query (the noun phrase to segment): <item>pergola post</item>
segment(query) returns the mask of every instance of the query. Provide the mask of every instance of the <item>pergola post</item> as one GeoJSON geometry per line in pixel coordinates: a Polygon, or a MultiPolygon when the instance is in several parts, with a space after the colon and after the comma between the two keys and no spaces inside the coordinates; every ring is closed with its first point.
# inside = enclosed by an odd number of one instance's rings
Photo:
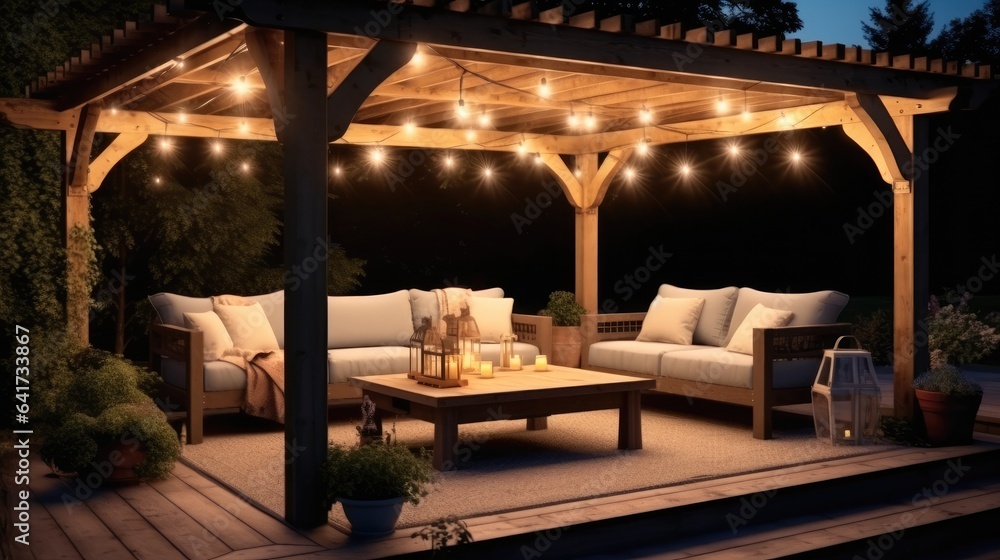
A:
{"type": "Polygon", "coordinates": [[[285,32],[285,54],[284,73],[287,114],[301,117],[288,119],[284,136],[285,229],[284,235],[285,285],[285,392],[286,410],[285,433],[285,518],[292,524],[311,527],[325,523],[328,515],[322,506],[322,494],[318,492],[320,467],[325,458],[328,437],[326,391],[327,375],[327,279],[324,253],[327,237],[327,183],[326,78],[327,56],[326,35],[322,32],[294,30],[285,32]]]}
{"type": "Polygon", "coordinates": [[[926,316],[929,299],[929,173],[919,171],[917,155],[926,153],[928,142],[928,118],[923,116],[909,116],[894,119],[910,150],[909,169],[913,170],[911,181],[894,185],[893,203],[894,237],[894,296],[893,314],[894,320],[894,413],[897,418],[912,419],[915,409],[913,382],[914,376],[928,370],[930,365],[926,316]]]}
{"type": "Polygon", "coordinates": [[[598,313],[598,209],[613,178],[627,163],[635,151],[631,148],[618,148],[608,153],[603,162],[599,163],[598,153],[576,155],[575,160],[576,171],[571,171],[559,154],[542,154],[542,160],[561,187],[567,199],[575,210],[575,291],[578,302],[591,314],[598,313]]]}
{"type": "Polygon", "coordinates": [[[64,200],[63,208],[64,224],[64,242],[67,252],[66,283],[67,290],[66,319],[68,333],[84,344],[89,344],[90,285],[87,281],[89,271],[87,239],[79,237],[79,233],[89,233],[91,229],[90,218],[88,179],[93,141],[101,111],[100,103],[84,106],[77,114],[76,132],[63,131],[61,135],[65,160],[64,173],[64,200]]]}
{"type": "Polygon", "coordinates": [[[925,320],[929,295],[928,260],[929,244],[929,174],[917,157],[928,149],[927,117],[922,115],[892,117],[877,95],[853,94],[848,97],[848,103],[860,122],[844,126],[845,132],[869,154],[878,166],[884,180],[891,184],[893,193],[894,247],[893,332],[894,414],[897,418],[912,419],[914,412],[914,392],[912,386],[914,375],[929,369],[928,335],[925,320]]]}

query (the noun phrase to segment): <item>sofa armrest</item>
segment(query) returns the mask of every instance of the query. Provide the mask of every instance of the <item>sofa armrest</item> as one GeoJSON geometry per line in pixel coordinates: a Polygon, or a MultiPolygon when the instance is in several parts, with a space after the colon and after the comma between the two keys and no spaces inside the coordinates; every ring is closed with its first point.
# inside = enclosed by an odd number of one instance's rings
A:
{"type": "Polygon", "coordinates": [[[780,402],[773,385],[774,362],[780,360],[808,359],[821,357],[825,349],[832,348],[838,337],[853,334],[852,324],[838,323],[834,324],[771,328],[754,328],[753,333],[753,425],[754,437],[758,439],[770,439],[772,435],[771,411],[774,406],[790,403],[780,402]]]}
{"type": "Polygon", "coordinates": [[[640,332],[646,312],[636,312],[632,313],[594,314],[588,314],[581,316],[581,329],[583,341],[582,345],[581,366],[587,368],[589,363],[589,348],[593,343],[606,340],[634,340],[640,332]]]}
{"type": "Polygon", "coordinates": [[[187,409],[188,423],[187,443],[200,443],[202,439],[202,422],[204,406],[204,336],[201,331],[164,324],[151,324],[150,329],[150,360],[152,369],[162,375],[161,363],[163,356],[183,362],[185,366],[185,374],[184,403],[187,409]]]}
{"type": "Polygon", "coordinates": [[[552,352],[552,318],[548,316],[517,314],[516,313],[511,315],[512,321],[512,332],[518,336],[518,341],[532,344],[539,348],[539,352],[547,356],[551,356],[552,352]]]}

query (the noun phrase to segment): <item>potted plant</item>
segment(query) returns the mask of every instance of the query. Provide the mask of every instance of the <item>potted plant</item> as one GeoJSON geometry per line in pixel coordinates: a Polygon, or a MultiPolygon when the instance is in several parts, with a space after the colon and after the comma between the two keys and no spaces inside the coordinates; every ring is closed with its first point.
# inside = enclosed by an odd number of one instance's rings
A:
{"type": "Polygon", "coordinates": [[[585,308],[578,303],[574,294],[567,291],[555,291],[550,294],[548,304],[538,315],[552,316],[553,329],[552,334],[552,353],[551,362],[556,365],[571,367],[581,367],[581,354],[583,341],[580,326],[580,316],[587,312],[585,308]]]}
{"type": "Polygon", "coordinates": [[[75,473],[92,486],[108,483],[132,482],[150,478],[162,478],[168,475],[180,453],[179,437],[146,391],[151,391],[157,380],[155,375],[120,356],[90,348],[84,348],[44,363],[53,369],[44,373],[46,389],[39,410],[42,459],[54,469],[64,473],[75,473]]]}
{"type": "Polygon", "coordinates": [[[427,494],[427,486],[434,481],[430,452],[422,448],[416,455],[386,433],[385,440],[377,439],[367,444],[357,444],[351,447],[331,443],[321,471],[321,484],[327,509],[340,502],[351,525],[352,535],[363,537],[374,537],[392,534],[405,501],[415,505],[427,494]]]}
{"type": "MultiPolygon", "coordinates": [[[[931,363],[930,371],[916,378],[913,384],[918,405],[923,415],[928,441],[934,446],[971,444],[975,421],[982,398],[982,388],[964,375],[960,368],[962,364],[971,363],[989,354],[1000,344],[1000,334],[996,334],[996,329],[980,319],[976,314],[968,309],[969,294],[965,293],[957,304],[941,306],[933,295],[929,305],[928,334],[931,363]]],[[[995,318],[991,316],[986,319],[992,323],[995,318]]]]}

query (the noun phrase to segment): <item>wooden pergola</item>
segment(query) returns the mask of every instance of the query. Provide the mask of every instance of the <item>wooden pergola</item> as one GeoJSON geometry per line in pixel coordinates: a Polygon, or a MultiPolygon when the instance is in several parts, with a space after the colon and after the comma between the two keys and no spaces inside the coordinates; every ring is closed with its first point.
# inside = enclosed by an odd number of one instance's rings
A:
{"type": "MultiPolygon", "coordinates": [[[[893,194],[894,235],[895,415],[909,418],[913,412],[912,377],[929,365],[920,327],[928,298],[928,173],[913,173],[932,148],[927,114],[977,107],[995,86],[990,68],[793,39],[740,35],[710,26],[691,30],[618,16],[604,19],[559,8],[538,13],[533,3],[492,2],[478,13],[470,13],[469,0],[331,3],[246,0],[231,3],[190,0],[156,8],[150,21],[130,22],[30,85],[28,98],[0,99],[0,111],[15,125],[62,132],[65,146],[65,220],[68,244],[74,227],[89,224],[88,195],[100,187],[111,168],[137,146],[158,135],[282,142],[285,154],[285,263],[288,270],[309,257],[327,234],[328,147],[331,143],[451,150],[525,151],[540,156],[575,209],[576,295],[591,313],[598,308],[598,210],[613,178],[634,156],[638,147],[838,125],[872,157],[893,194]],[[95,133],[118,135],[99,153],[92,153],[95,133]]],[[[316,525],[327,519],[314,489],[326,446],[326,275],[321,269],[286,294],[287,441],[298,451],[286,468],[286,518],[297,525],[316,525]]],[[[70,330],[87,340],[87,308],[67,309],[70,330]]],[[[80,273],[82,263],[70,262],[70,274],[80,273]]]]}

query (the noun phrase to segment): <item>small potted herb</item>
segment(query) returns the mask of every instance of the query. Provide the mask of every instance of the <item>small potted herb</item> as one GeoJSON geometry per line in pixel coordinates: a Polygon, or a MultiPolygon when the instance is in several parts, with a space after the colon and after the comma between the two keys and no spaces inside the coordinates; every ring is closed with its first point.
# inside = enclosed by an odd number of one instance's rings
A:
{"type": "Polygon", "coordinates": [[[556,365],[571,367],[579,367],[581,363],[581,357],[583,340],[580,326],[581,322],[580,317],[588,311],[578,303],[574,294],[567,291],[555,291],[550,294],[548,304],[539,314],[552,317],[552,353],[551,362],[556,365]]]}

